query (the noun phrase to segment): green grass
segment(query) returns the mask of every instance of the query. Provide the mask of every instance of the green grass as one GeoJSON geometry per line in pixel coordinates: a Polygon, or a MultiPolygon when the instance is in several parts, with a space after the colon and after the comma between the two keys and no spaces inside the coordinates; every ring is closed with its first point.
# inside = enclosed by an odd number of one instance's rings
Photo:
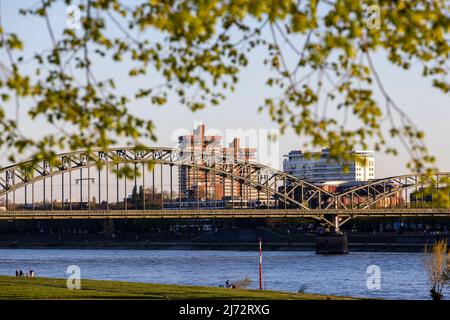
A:
{"type": "Polygon", "coordinates": [[[158,284],[137,283],[116,281],[94,280],[81,280],[81,290],[70,290],[66,288],[66,279],[42,278],[21,278],[6,276],[0,276],[0,299],[164,299],[270,299],[281,299],[285,300],[296,299],[308,300],[337,299],[350,299],[346,297],[326,296],[326,295],[287,293],[274,291],[244,290],[230,289],[215,287],[186,286],[158,284]]]}

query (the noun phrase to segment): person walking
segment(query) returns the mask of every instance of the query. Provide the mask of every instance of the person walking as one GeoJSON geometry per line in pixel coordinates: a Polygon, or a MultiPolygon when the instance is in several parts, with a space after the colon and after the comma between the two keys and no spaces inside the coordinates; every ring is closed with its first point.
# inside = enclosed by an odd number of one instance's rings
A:
{"type": "Polygon", "coordinates": [[[22,270],[19,270],[19,276],[22,277],[24,276],[24,274],[22,270]]]}
{"type": "Polygon", "coordinates": [[[15,272],[16,277],[19,277],[19,271],[17,268],[15,272]]]}

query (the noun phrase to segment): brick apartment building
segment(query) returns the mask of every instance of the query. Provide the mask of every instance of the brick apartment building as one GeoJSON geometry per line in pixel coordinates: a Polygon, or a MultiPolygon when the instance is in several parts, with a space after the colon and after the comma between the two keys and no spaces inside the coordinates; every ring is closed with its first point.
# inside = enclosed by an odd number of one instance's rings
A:
{"type": "MultiPolygon", "coordinates": [[[[220,177],[212,173],[208,173],[185,166],[180,166],[178,171],[179,189],[183,198],[189,198],[193,199],[198,197],[200,201],[210,200],[239,199],[245,202],[257,199],[257,191],[249,186],[227,178],[220,177]]],[[[250,161],[256,161],[257,153],[257,148],[240,147],[240,138],[234,138],[232,142],[226,147],[222,147],[222,137],[218,135],[206,135],[206,126],[202,123],[189,135],[179,136],[178,140],[181,151],[197,154],[197,162],[203,162],[201,154],[213,154],[228,159],[250,161]]]]}

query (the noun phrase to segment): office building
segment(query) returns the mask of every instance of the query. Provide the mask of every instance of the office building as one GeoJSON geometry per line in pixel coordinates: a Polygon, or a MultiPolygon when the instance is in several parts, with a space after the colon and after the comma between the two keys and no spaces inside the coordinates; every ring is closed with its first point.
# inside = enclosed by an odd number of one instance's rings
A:
{"type": "Polygon", "coordinates": [[[344,171],[344,164],[330,158],[329,149],[324,149],[320,152],[309,153],[309,158],[302,151],[296,150],[289,152],[289,154],[284,156],[283,167],[283,171],[300,179],[316,183],[335,181],[367,181],[375,178],[375,163],[373,151],[353,151],[359,160],[347,162],[348,171],[344,171]]]}

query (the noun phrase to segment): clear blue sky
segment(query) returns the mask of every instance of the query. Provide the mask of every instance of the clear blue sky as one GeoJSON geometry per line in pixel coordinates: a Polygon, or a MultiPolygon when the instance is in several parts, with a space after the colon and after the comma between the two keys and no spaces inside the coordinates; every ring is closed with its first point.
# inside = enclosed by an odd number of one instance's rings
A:
{"type": "MultiPolygon", "coordinates": [[[[218,107],[211,107],[205,110],[193,113],[173,99],[164,107],[152,106],[147,100],[133,101],[130,106],[135,114],[154,120],[158,139],[157,145],[166,146],[173,146],[175,142],[171,138],[174,131],[182,129],[191,130],[196,120],[206,123],[208,129],[217,129],[225,133],[226,129],[277,129],[276,124],[271,122],[266,112],[258,114],[257,110],[269,90],[264,85],[270,71],[262,67],[262,51],[253,53],[250,65],[241,73],[240,80],[234,93],[229,94],[228,99],[218,107]]],[[[438,157],[438,165],[441,171],[450,171],[450,98],[432,88],[429,80],[421,78],[418,67],[406,72],[384,62],[384,54],[380,53],[374,59],[384,84],[396,102],[415,122],[426,134],[426,142],[432,154],[438,157]]],[[[18,16],[17,9],[24,5],[36,3],[36,1],[2,1],[2,16],[4,28],[8,31],[15,31],[25,40],[25,51],[28,57],[33,52],[50,46],[49,36],[45,28],[45,20],[18,16]]],[[[97,79],[112,77],[116,80],[119,90],[131,95],[134,89],[152,80],[150,75],[145,78],[129,80],[125,75],[128,65],[106,64],[100,63],[94,66],[97,79]]],[[[408,172],[405,165],[409,157],[397,141],[389,141],[400,149],[399,157],[389,157],[383,154],[376,154],[376,178],[408,172]]],[[[44,121],[26,122],[27,105],[23,104],[21,111],[21,129],[25,132],[31,134],[51,132],[52,128],[44,128],[44,121]]],[[[280,138],[279,151],[279,159],[291,150],[300,148],[301,139],[290,131],[280,138]]],[[[57,34],[65,27],[66,12],[64,4],[58,4],[52,14],[52,22],[57,34]]],[[[5,59],[4,54],[0,54],[0,59],[5,59]]],[[[29,68],[34,68],[30,63],[29,68]]]]}

